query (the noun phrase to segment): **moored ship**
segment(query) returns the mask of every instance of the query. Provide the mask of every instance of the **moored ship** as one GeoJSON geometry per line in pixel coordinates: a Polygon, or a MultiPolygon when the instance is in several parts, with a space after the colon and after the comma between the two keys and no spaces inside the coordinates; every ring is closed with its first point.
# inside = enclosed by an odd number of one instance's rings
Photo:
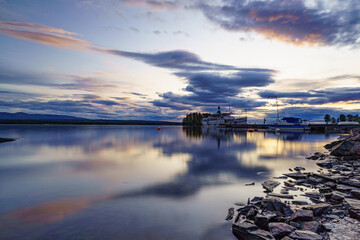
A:
{"type": "Polygon", "coordinates": [[[303,131],[310,130],[309,124],[307,121],[300,119],[302,118],[289,117],[285,117],[280,120],[278,117],[277,119],[273,124],[269,125],[269,129],[273,131],[303,131]]]}
{"type": "Polygon", "coordinates": [[[247,117],[239,118],[237,118],[233,117],[231,112],[222,113],[220,109],[220,106],[218,106],[218,111],[214,114],[206,118],[203,118],[202,121],[202,125],[206,127],[224,127],[232,125],[240,124],[242,125],[247,124],[247,117]]]}

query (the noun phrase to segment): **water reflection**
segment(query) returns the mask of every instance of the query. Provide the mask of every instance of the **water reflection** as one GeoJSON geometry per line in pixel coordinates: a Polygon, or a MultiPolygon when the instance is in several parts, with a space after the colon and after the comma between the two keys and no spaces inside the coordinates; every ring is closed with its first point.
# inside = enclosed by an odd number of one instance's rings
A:
{"type": "Polygon", "coordinates": [[[0,145],[0,215],[0,239],[21,239],[28,233],[30,238],[49,239],[52,235],[40,235],[51,229],[57,232],[56,239],[66,239],[71,228],[72,236],[94,237],[95,233],[88,229],[83,231],[84,226],[91,226],[105,236],[109,234],[115,239],[147,239],[150,234],[162,239],[207,239],[211,235],[215,236],[214,229],[225,234],[228,225],[222,221],[227,208],[232,202],[246,200],[249,196],[263,192],[258,183],[272,176],[286,172],[288,168],[300,165],[308,169],[315,168],[315,163],[304,158],[311,152],[323,151],[322,146],[337,136],[294,133],[281,133],[257,132],[251,133],[238,131],[234,132],[223,129],[185,128],[175,126],[163,127],[160,132],[152,126],[0,126],[0,136],[9,137],[20,137],[18,141],[0,145]],[[89,219],[101,217],[104,221],[95,224],[89,219]],[[256,182],[255,188],[243,186],[249,182],[256,182]],[[34,228],[29,234],[27,224],[34,228]],[[129,225],[126,221],[136,221],[134,225],[129,225]],[[156,217],[159,212],[162,218],[156,217]]]}

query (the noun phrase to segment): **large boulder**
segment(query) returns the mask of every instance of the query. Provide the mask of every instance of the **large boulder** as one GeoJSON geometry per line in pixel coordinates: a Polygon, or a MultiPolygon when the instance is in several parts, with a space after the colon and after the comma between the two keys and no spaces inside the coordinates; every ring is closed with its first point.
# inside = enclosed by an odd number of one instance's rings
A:
{"type": "Polygon", "coordinates": [[[281,238],[285,236],[286,236],[292,232],[296,230],[296,228],[288,224],[280,222],[276,222],[272,223],[269,223],[269,225],[268,227],[271,234],[276,238],[281,238]]]}
{"type": "Polygon", "coordinates": [[[308,210],[300,209],[293,213],[290,220],[293,221],[297,222],[302,221],[312,221],[313,219],[313,212],[312,210],[308,210]]]}
{"type": "Polygon", "coordinates": [[[334,146],[331,150],[331,155],[336,156],[350,156],[352,155],[351,151],[355,144],[354,142],[346,141],[347,140],[343,141],[334,146]]]}
{"type": "Polygon", "coordinates": [[[275,239],[270,232],[260,229],[254,224],[250,221],[243,221],[245,222],[234,223],[232,226],[232,230],[234,235],[240,240],[275,240],[275,239]]]}
{"type": "Polygon", "coordinates": [[[274,191],[272,190],[281,184],[280,183],[276,181],[272,180],[268,180],[263,183],[262,184],[263,188],[267,189],[265,190],[269,192],[270,192],[274,191]]]}
{"type": "Polygon", "coordinates": [[[288,235],[291,239],[302,240],[322,240],[323,238],[323,237],[311,231],[305,230],[296,230],[288,235]]]}

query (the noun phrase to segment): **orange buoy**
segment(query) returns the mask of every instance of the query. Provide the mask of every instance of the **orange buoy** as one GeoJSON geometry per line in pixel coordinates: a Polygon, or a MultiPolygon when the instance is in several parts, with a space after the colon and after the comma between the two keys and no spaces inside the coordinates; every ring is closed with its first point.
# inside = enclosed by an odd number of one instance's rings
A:
{"type": "Polygon", "coordinates": [[[254,132],[254,129],[248,129],[248,132],[254,132]]]}
{"type": "Polygon", "coordinates": [[[159,131],[162,129],[159,127],[156,129],[159,131]]]}

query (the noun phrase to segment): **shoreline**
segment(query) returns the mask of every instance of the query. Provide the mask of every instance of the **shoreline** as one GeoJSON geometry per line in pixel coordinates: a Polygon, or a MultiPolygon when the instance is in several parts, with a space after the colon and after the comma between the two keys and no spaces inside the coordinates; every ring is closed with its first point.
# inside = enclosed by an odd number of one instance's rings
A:
{"type": "Polygon", "coordinates": [[[360,231],[360,128],[351,130],[349,135],[339,137],[337,141],[332,142],[324,146],[329,152],[325,153],[318,152],[306,158],[315,161],[319,167],[318,171],[308,172],[304,167],[297,167],[282,175],[266,181],[262,184],[266,197],[255,197],[245,205],[235,210],[236,206],[229,209],[226,220],[232,220],[232,233],[240,240],[250,239],[259,240],[266,239],[270,240],[275,239],[289,240],[294,239],[304,240],[339,239],[359,239],[360,231]],[[281,187],[280,193],[274,193],[273,189],[281,187]],[[307,200],[298,200],[299,195],[307,200]],[[285,180],[281,183],[279,179],[285,180]]]}
{"type": "Polygon", "coordinates": [[[0,143],[11,142],[11,141],[15,141],[17,139],[11,138],[1,138],[0,136],[0,143]]]}

